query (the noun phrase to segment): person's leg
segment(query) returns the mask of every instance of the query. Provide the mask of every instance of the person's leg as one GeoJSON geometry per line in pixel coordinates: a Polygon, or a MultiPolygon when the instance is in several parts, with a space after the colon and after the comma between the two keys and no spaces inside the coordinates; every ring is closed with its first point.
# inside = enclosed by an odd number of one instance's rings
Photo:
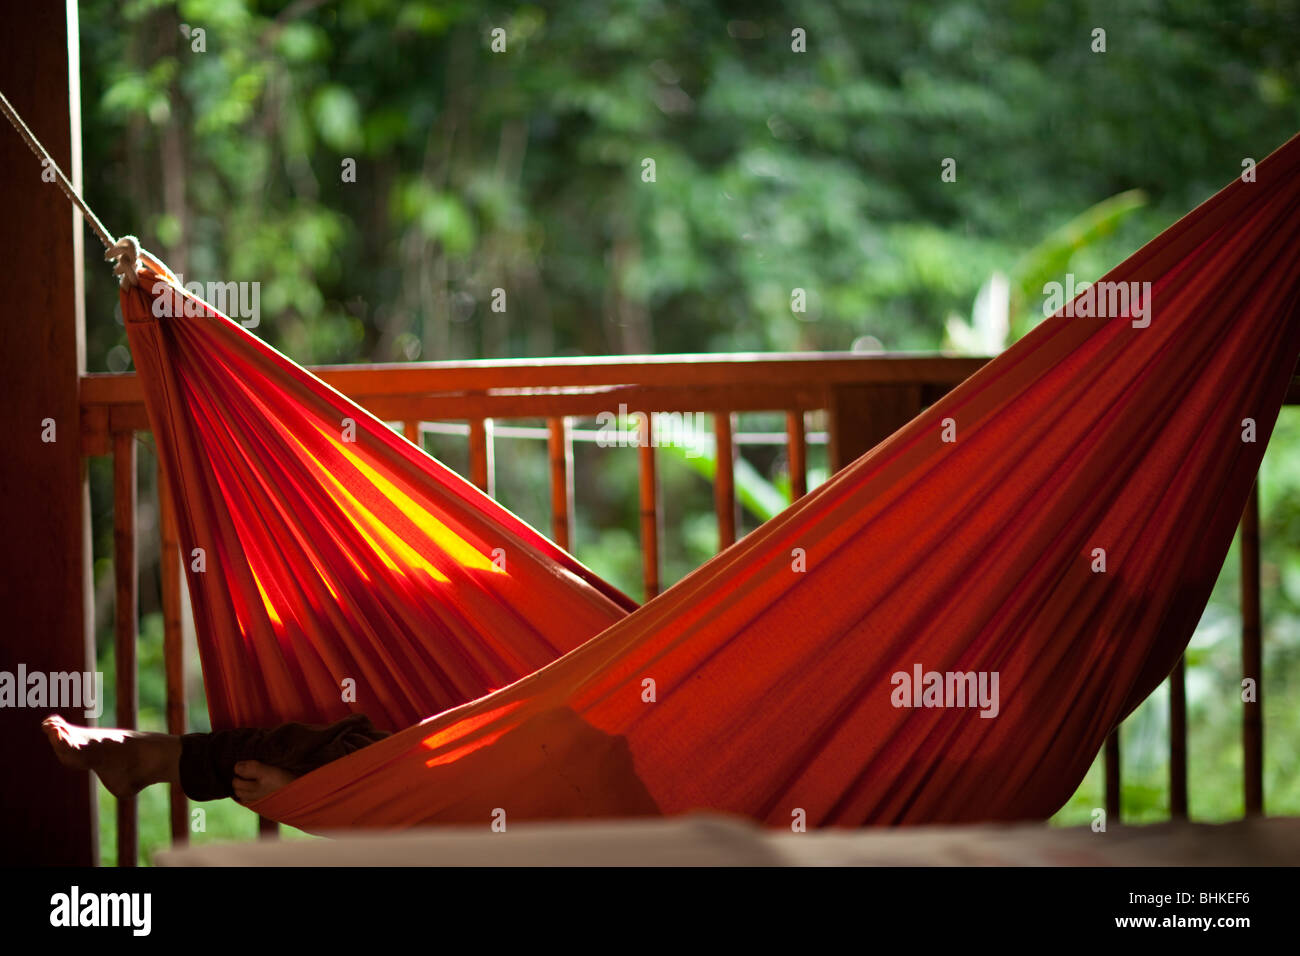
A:
{"type": "MultiPolygon", "coordinates": [[[[213,761],[223,775],[220,779],[232,779],[232,796],[245,803],[261,798],[296,778],[388,736],[387,732],[377,729],[364,714],[353,714],[330,725],[285,724],[268,731],[257,731],[241,739],[227,742],[214,733],[206,743],[221,750],[213,761]]],[[[186,762],[182,759],[182,780],[186,779],[186,762]]]]}
{"type": "Polygon", "coordinates": [[[240,728],[206,733],[192,733],[181,736],[178,763],[178,776],[186,796],[195,801],[207,801],[232,797],[242,802],[251,802],[292,781],[298,775],[282,767],[262,763],[253,758],[265,753],[264,742],[276,732],[257,728],[240,728]]]}
{"type": "Polygon", "coordinates": [[[70,724],[55,714],[43,721],[42,727],[50,741],[59,760],[68,767],[94,771],[110,792],[118,797],[129,796],[154,783],[180,783],[181,738],[173,735],[111,729],[86,728],[70,724]]]}
{"type": "Polygon", "coordinates": [[[54,715],[42,723],[60,761],[69,767],[93,770],[115,796],[128,796],[153,783],[178,783],[189,798],[202,801],[231,797],[245,803],[260,799],[309,771],[389,735],[357,713],[325,727],[291,723],[272,729],[245,728],[180,736],[75,726],[54,715]]]}

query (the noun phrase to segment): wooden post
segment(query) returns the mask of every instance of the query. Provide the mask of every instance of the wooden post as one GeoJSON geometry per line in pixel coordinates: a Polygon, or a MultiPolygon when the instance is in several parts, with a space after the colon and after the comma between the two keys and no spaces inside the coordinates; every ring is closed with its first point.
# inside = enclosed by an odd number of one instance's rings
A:
{"type": "Polygon", "coordinates": [[[471,481],[489,496],[494,496],[494,470],[491,428],[491,421],[480,418],[470,421],[469,441],[471,481]]]}
{"type": "Polygon", "coordinates": [[[571,550],[570,535],[572,504],[574,493],[573,468],[573,448],[568,419],[563,417],[548,418],[548,450],[550,473],[552,540],[564,550],[571,550]]]}
{"type": "Polygon", "coordinates": [[[653,440],[653,413],[647,413],[639,427],[638,439],[639,473],[639,502],[643,571],[644,599],[648,601],[659,594],[659,565],[657,487],[655,450],[653,440]]]}
{"type": "Polygon", "coordinates": [[[792,501],[797,501],[807,493],[807,450],[804,414],[802,410],[787,412],[787,444],[792,501]]]}
{"type": "MultiPolygon", "coordinates": [[[[187,730],[184,642],[183,638],[181,580],[182,563],[176,515],[161,464],[157,471],[157,487],[161,537],[160,566],[164,645],[164,664],[166,684],[166,719],[168,734],[183,735],[187,730]]],[[[170,784],[169,790],[170,826],[173,845],[183,845],[188,842],[189,814],[187,797],[178,785],[170,784]]]]}
{"type": "MultiPolygon", "coordinates": [[[[4,328],[0,364],[5,451],[0,456],[0,498],[6,502],[4,533],[0,537],[0,603],[6,618],[0,630],[0,670],[54,673],[94,672],[88,476],[79,441],[78,375],[85,369],[83,295],[83,223],[57,185],[42,180],[40,164],[6,122],[0,130],[0,200],[6,223],[0,234],[0,259],[31,266],[8,270],[0,326],[4,328]]],[[[0,852],[8,865],[53,864],[92,865],[98,861],[95,786],[89,772],[68,770],[58,763],[40,729],[40,721],[54,709],[76,724],[87,722],[84,707],[0,707],[0,738],[10,771],[0,823],[0,852]]],[[[81,184],[78,26],[75,1],[28,4],[17,23],[0,35],[0,87],[75,185],[81,184]]]]}
{"type": "Polygon", "coordinates": [[[835,385],[830,390],[828,406],[830,425],[830,466],[832,472],[838,471],[878,444],[921,412],[922,390],[920,385],[899,384],[895,385],[835,385]]]}
{"type": "MultiPolygon", "coordinates": [[[[124,431],[113,434],[114,561],[115,599],[115,642],[116,702],[115,727],[127,730],[137,730],[138,692],[137,688],[138,570],[136,535],[136,489],[137,459],[134,432],[124,431]]],[[[117,799],[117,839],[119,867],[136,867],[139,853],[137,797],[133,795],[117,799]]]]}
{"type": "Polygon", "coordinates": [[[1184,820],[1188,818],[1187,737],[1186,691],[1185,682],[1185,657],[1181,657],[1169,677],[1170,761],[1170,813],[1173,820],[1184,820]]]}
{"type": "Polygon", "coordinates": [[[1121,783],[1120,750],[1120,731],[1118,727],[1107,738],[1104,749],[1105,757],[1105,805],[1107,824],[1120,824],[1121,820],[1121,783]]]}
{"type": "Polygon", "coordinates": [[[718,412],[714,414],[715,432],[715,458],[716,464],[714,486],[715,508],[717,518],[719,539],[719,551],[726,549],[736,541],[736,501],[734,479],[734,448],[732,418],[731,412],[718,412]]]}
{"type": "Polygon", "coordinates": [[[1258,486],[1253,486],[1244,511],[1241,526],[1241,561],[1242,677],[1254,680],[1255,698],[1254,702],[1243,702],[1243,777],[1245,813],[1249,816],[1263,814],[1263,733],[1262,710],[1262,638],[1260,580],[1260,546],[1258,486]]]}

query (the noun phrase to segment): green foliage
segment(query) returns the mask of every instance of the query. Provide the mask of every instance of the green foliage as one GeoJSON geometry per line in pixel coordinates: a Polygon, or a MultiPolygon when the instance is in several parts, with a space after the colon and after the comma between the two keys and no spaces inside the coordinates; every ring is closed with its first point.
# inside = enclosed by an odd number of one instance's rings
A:
{"type": "MultiPolygon", "coordinates": [[[[1141,190],[1129,190],[1096,204],[1057,229],[1023,255],[1012,270],[1014,294],[1011,311],[1021,319],[1017,326],[1022,335],[1042,317],[1041,309],[1030,315],[1023,314],[1027,306],[1040,304],[1044,285],[1070,272],[1081,253],[1094,248],[1104,239],[1114,234],[1128,217],[1146,204],[1147,198],[1141,190]]],[[[1094,281],[1101,276],[1085,275],[1079,277],[1081,281],[1094,281]]]]}
{"type": "MultiPolygon", "coordinates": [[[[964,312],[993,271],[1011,274],[1022,321],[1046,278],[1066,266],[1095,277],[1239,171],[1242,156],[1260,158],[1294,131],[1297,66],[1285,37],[1297,26],[1295,5],[1270,2],[1166,4],[1145,0],[1117,9],[1080,0],[906,5],[786,2],[732,11],[726,4],[546,3],[526,7],[363,0],[296,5],[274,15],[250,0],[134,4],[83,3],[89,190],[108,221],[133,230],[182,273],[264,283],[265,336],[304,362],[408,359],[414,341],[425,359],[581,352],[842,348],[867,335],[889,348],[934,348],[945,316],[964,312]],[[498,286],[512,295],[507,314],[487,316],[485,301],[498,286]],[[179,24],[206,29],[206,53],[194,53],[179,24]],[[1090,52],[1093,25],[1108,29],[1108,53],[1090,52]],[[790,52],[792,26],[808,31],[808,53],[790,52]],[[809,312],[791,313],[791,289],[808,291],[809,312]],[[491,52],[489,31],[506,29],[507,52],[491,52]],[[357,160],[357,183],[341,182],[342,159],[357,160]],[[957,182],[940,181],[940,161],[956,159],[957,182]],[[641,182],[641,160],[656,160],[657,182],[641,182]]],[[[90,365],[100,367],[122,330],[91,323],[90,365]]],[[[90,313],[103,315],[107,272],[95,264],[90,313]]]]}

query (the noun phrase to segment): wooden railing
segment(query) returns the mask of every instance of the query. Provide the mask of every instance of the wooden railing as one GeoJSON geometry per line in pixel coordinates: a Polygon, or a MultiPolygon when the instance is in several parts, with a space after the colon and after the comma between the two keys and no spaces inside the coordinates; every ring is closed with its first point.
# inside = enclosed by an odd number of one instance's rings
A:
{"type": "MultiPolygon", "coordinates": [[[[837,470],[876,444],[979,368],[985,359],[928,355],[864,355],[848,353],[795,353],[559,359],[321,367],[315,373],[384,420],[402,422],[406,437],[419,443],[421,422],[467,421],[470,481],[492,493],[492,423],[512,419],[545,419],[547,428],[552,538],[568,549],[572,519],[572,420],[625,407],[649,414],[699,412],[712,414],[718,456],[713,491],[720,547],[732,544],[737,536],[733,415],[742,412],[783,412],[792,492],[796,499],[807,491],[807,413],[825,412],[830,470],[837,470]]],[[[117,726],[134,729],[137,718],[136,658],[138,590],[136,511],[136,434],[150,429],[136,376],[93,374],[80,378],[81,439],[83,456],[113,456],[117,726]]],[[[179,551],[174,512],[160,481],[159,510],[167,729],[171,734],[186,732],[179,551]]],[[[1242,638],[1244,673],[1259,678],[1261,666],[1258,507],[1253,493],[1242,523],[1242,638]]],[[[655,447],[647,442],[639,448],[639,500],[643,590],[648,599],[660,591],[660,551],[655,447]]],[[[1181,660],[1170,678],[1170,787],[1172,815],[1187,817],[1185,693],[1181,660]]],[[[1243,729],[1246,813],[1262,813],[1262,725],[1259,703],[1244,704],[1243,729]]],[[[133,797],[118,802],[118,864],[133,865],[138,856],[138,815],[133,797]]],[[[1107,813],[1112,823],[1120,819],[1118,729],[1105,746],[1107,813]]],[[[175,787],[171,794],[171,834],[177,844],[188,839],[188,815],[185,796],[175,787]]],[[[1287,402],[1300,403],[1300,389],[1294,382],[1287,402]]],[[[264,834],[275,826],[262,820],[264,834]]]]}

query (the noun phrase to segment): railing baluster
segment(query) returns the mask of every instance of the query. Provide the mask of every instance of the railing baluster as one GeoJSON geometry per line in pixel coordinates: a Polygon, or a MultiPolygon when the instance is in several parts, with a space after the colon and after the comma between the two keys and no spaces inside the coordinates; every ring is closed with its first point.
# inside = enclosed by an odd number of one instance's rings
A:
{"type": "Polygon", "coordinates": [[[419,420],[412,420],[403,421],[403,433],[405,438],[417,446],[423,448],[419,425],[419,420]]]}
{"type": "MultiPolygon", "coordinates": [[[[138,700],[137,691],[137,554],[135,520],[136,510],[136,449],[134,432],[121,431],[113,434],[114,542],[115,613],[116,727],[130,730],[136,729],[138,700]]],[[[117,800],[117,840],[118,866],[136,867],[139,853],[138,809],[136,796],[131,796],[117,800]]]]}
{"type": "Polygon", "coordinates": [[[793,410],[786,413],[787,444],[792,500],[796,501],[807,493],[807,449],[804,414],[802,410],[793,410]]]}
{"type": "Polygon", "coordinates": [[[717,517],[720,552],[736,541],[736,504],[734,482],[734,447],[731,412],[717,412],[714,416],[716,470],[714,484],[715,509],[717,517]]]}
{"type": "Polygon", "coordinates": [[[1117,824],[1121,822],[1121,785],[1120,762],[1120,730],[1117,726],[1108,737],[1104,748],[1105,760],[1105,805],[1107,824],[1117,824]]]}
{"type": "Polygon", "coordinates": [[[639,426],[640,432],[638,449],[640,470],[639,495],[643,566],[643,576],[645,599],[649,600],[659,594],[657,485],[655,451],[653,444],[653,413],[645,413],[639,426]]]}
{"type": "Polygon", "coordinates": [[[570,551],[570,520],[573,491],[573,451],[568,419],[563,417],[548,418],[548,442],[551,500],[552,538],[562,548],[570,551]]]}
{"type": "Polygon", "coordinates": [[[1187,742],[1185,668],[1185,657],[1181,657],[1169,677],[1170,761],[1170,811],[1172,819],[1188,819],[1187,742]]]}
{"type": "MultiPolygon", "coordinates": [[[[180,736],[187,731],[186,706],[186,691],[184,679],[184,649],[181,620],[181,557],[174,504],[160,465],[157,471],[157,483],[161,537],[160,569],[162,600],[167,733],[180,736]]],[[[188,840],[188,805],[186,797],[178,785],[172,783],[169,787],[170,828],[173,845],[184,845],[188,840]]]]}
{"type": "Polygon", "coordinates": [[[471,481],[489,496],[494,496],[494,468],[491,432],[491,419],[471,419],[469,438],[471,481]]]}
{"type": "Polygon", "coordinates": [[[1244,802],[1246,815],[1258,815],[1263,813],[1263,732],[1262,709],[1262,643],[1260,577],[1260,544],[1258,482],[1252,488],[1244,511],[1241,526],[1241,602],[1242,626],[1242,675],[1255,681],[1255,701],[1243,703],[1243,721],[1242,725],[1244,802]]]}

